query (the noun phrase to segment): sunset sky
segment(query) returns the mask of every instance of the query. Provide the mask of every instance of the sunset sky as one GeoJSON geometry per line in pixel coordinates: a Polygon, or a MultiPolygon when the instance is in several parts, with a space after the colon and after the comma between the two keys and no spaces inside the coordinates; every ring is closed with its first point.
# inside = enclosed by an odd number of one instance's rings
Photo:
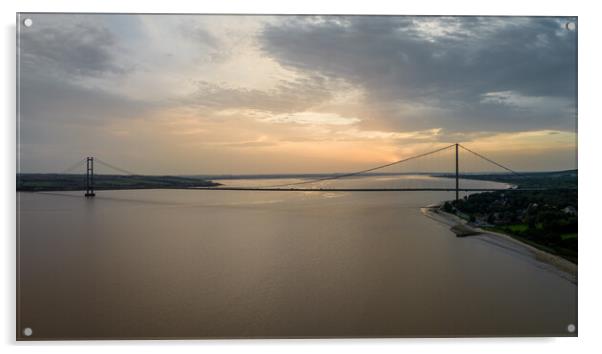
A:
{"type": "Polygon", "coordinates": [[[31,14],[33,27],[19,26],[20,172],[59,172],[85,156],[95,156],[138,173],[161,174],[206,174],[328,172],[351,171],[386,163],[457,142],[489,156],[517,170],[555,170],[576,168],[576,65],[577,33],[564,27],[571,18],[463,17],[362,17],[149,15],[67,15],[31,14]]]}

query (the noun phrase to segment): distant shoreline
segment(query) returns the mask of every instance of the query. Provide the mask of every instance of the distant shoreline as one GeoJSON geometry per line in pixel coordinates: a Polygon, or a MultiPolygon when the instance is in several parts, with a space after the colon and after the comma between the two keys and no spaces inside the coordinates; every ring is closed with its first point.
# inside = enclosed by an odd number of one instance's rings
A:
{"type": "MultiPolygon", "coordinates": [[[[130,175],[95,175],[93,182],[93,189],[98,191],[107,190],[176,189],[200,187],[214,187],[222,185],[216,182],[196,177],[166,176],[130,175]]],[[[85,191],[86,187],[85,175],[63,174],[18,174],[16,182],[16,191],[28,192],[85,191]]]]}

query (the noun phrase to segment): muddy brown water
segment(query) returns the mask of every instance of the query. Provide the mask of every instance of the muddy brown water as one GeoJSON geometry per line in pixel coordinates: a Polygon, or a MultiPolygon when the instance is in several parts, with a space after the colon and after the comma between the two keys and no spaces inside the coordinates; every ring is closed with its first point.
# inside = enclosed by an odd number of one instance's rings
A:
{"type": "MultiPolygon", "coordinates": [[[[567,325],[577,323],[577,286],[523,253],[474,237],[456,238],[449,227],[421,214],[420,207],[453,198],[453,193],[435,192],[356,193],[151,190],[122,191],[99,191],[96,198],[84,199],[81,192],[18,193],[18,336],[22,339],[213,338],[247,337],[500,336],[568,336],[567,325]],[[30,327],[34,333],[26,338],[21,332],[30,327]]],[[[447,179],[405,176],[364,178],[360,183],[383,187],[391,186],[399,179],[415,179],[418,183],[448,185],[447,179]]],[[[275,181],[223,181],[228,185],[267,185],[275,181]]],[[[466,188],[500,186],[491,182],[461,181],[466,188]]],[[[351,186],[360,182],[352,180],[344,183],[351,186]]]]}

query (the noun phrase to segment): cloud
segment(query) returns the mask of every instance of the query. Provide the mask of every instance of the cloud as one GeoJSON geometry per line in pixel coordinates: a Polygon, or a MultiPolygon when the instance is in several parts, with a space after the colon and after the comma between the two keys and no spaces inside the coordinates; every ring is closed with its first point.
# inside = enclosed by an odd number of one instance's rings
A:
{"type": "Polygon", "coordinates": [[[497,137],[519,137],[504,140],[513,143],[529,139],[542,146],[575,129],[576,33],[564,30],[562,18],[343,16],[197,16],[33,14],[34,26],[20,31],[20,117],[21,167],[30,171],[51,171],[84,154],[97,153],[108,161],[135,166],[134,170],[194,173],[209,169],[216,173],[238,171],[298,171],[342,170],[392,159],[427,150],[439,144],[461,141],[486,141],[492,149],[497,137]],[[547,132],[534,140],[525,131],[547,132]],[[200,164],[189,164],[190,157],[200,164]]]}
{"type": "Polygon", "coordinates": [[[110,147],[119,150],[118,142],[112,139],[114,137],[127,136],[128,132],[121,129],[107,131],[106,128],[117,122],[122,122],[149,115],[160,105],[157,104],[134,100],[98,89],[87,88],[64,81],[50,81],[27,77],[20,80],[19,144],[21,151],[21,168],[26,171],[38,170],[53,171],[72,160],[76,161],[83,156],[110,147]]]}
{"type": "Polygon", "coordinates": [[[46,72],[75,77],[100,76],[107,74],[124,74],[129,69],[120,65],[114,60],[113,53],[118,50],[117,41],[112,32],[102,26],[98,26],[90,23],[77,23],[69,25],[44,26],[36,22],[36,26],[21,32],[20,48],[21,62],[24,70],[35,70],[42,67],[46,72]]]}
{"type": "Polygon", "coordinates": [[[293,113],[308,110],[332,99],[336,91],[346,89],[343,81],[318,75],[309,75],[292,80],[280,80],[276,87],[264,90],[248,88],[232,87],[227,85],[214,83],[201,80],[195,82],[197,87],[195,92],[180,100],[180,103],[193,107],[215,111],[228,111],[245,109],[273,113],[293,113]]]}
{"type": "Polygon", "coordinates": [[[96,88],[87,88],[67,82],[42,80],[34,78],[23,78],[20,82],[20,98],[22,102],[21,118],[30,121],[45,121],[57,124],[65,124],[94,125],[103,124],[111,120],[118,120],[141,116],[160,105],[144,101],[138,101],[96,88]]]}
{"type": "Polygon", "coordinates": [[[261,39],[262,47],[266,54],[274,57],[283,66],[345,80],[365,90],[364,124],[368,129],[371,124],[383,124],[391,128],[422,129],[441,127],[448,131],[484,130],[511,131],[547,128],[573,130],[575,117],[576,49],[575,33],[563,29],[562,19],[542,18],[488,18],[465,17],[457,18],[368,16],[314,18],[298,17],[265,27],[261,39]],[[502,102],[482,101],[482,96],[495,92],[513,92],[519,97],[543,98],[539,105],[533,105],[529,111],[518,112],[502,102]],[[555,100],[557,110],[551,113],[546,104],[555,100]]]}
{"type": "Polygon", "coordinates": [[[313,125],[351,125],[359,122],[359,119],[352,117],[344,117],[334,113],[306,112],[296,112],[298,113],[274,115],[261,120],[265,122],[286,123],[291,123],[313,125]]]}

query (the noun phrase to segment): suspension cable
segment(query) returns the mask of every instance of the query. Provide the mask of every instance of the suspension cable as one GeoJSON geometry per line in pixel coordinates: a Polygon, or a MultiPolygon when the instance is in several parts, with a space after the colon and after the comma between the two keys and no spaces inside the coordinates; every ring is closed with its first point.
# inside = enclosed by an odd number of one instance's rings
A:
{"type": "Polygon", "coordinates": [[[98,158],[95,158],[95,162],[96,161],[101,164],[116,171],[124,173],[127,175],[140,175],[138,174],[133,172],[122,168],[117,167],[102,160],[98,158]]]}
{"type": "Polygon", "coordinates": [[[263,186],[257,188],[270,188],[300,185],[319,182],[355,176],[358,175],[377,170],[398,164],[415,159],[423,157],[445,150],[455,146],[454,144],[435,150],[425,153],[413,156],[390,163],[359,171],[344,174],[340,174],[328,177],[317,178],[315,179],[298,182],[283,184],[263,186]]]}
{"type": "Polygon", "coordinates": [[[85,159],[84,157],[77,162],[69,167],[57,173],[62,174],[66,174],[73,171],[74,170],[84,163],[85,159]]]}
{"type": "Polygon", "coordinates": [[[459,144],[460,147],[469,152],[499,167],[512,173],[516,175],[521,175],[521,173],[515,171],[503,165],[496,162],[491,159],[484,156],[476,152],[471,150],[463,145],[459,144]]]}

